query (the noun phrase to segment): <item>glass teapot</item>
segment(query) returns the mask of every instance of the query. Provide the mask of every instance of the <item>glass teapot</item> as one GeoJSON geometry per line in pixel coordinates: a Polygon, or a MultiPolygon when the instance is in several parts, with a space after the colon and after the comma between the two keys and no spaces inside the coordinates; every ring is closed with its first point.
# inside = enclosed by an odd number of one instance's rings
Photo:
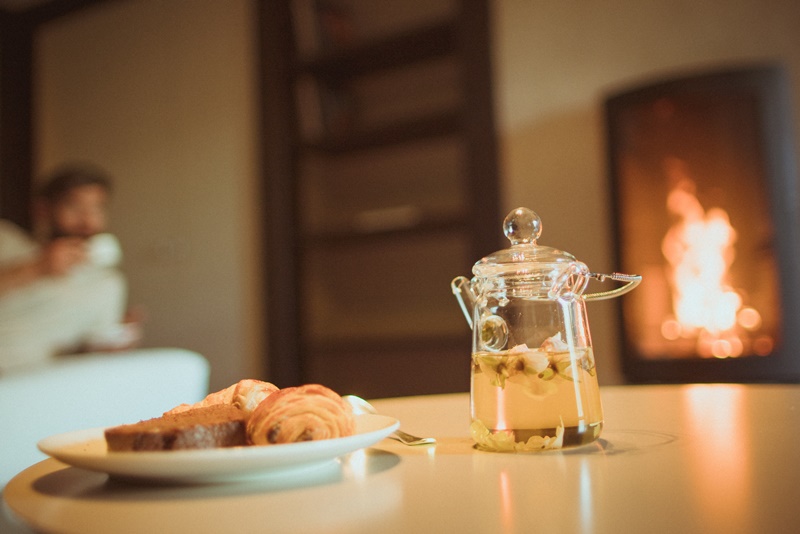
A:
{"type": "Polygon", "coordinates": [[[471,435],[479,448],[496,451],[523,451],[566,447],[590,443],[599,437],[603,422],[602,410],[585,302],[614,297],[629,291],[641,282],[641,276],[635,275],[591,273],[585,265],[569,253],[537,244],[542,229],[541,218],[528,208],[518,208],[509,213],[504,222],[504,232],[512,246],[485,257],[474,265],[472,280],[462,276],[453,279],[451,286],[473,332],[471,376],[471,435]],[[582,294],[591,278],[626,282],[623,286],[602,293],[582,294]]]}

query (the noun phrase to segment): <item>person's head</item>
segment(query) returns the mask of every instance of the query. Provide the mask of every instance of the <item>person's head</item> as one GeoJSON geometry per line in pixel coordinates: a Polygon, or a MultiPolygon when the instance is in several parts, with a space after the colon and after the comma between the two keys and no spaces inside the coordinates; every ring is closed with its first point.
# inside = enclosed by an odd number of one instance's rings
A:
{"type": "Polygon", "coordinates": [[[106,230],[107,218],[107,207],[112,189],[111,182],[107,175],[98,169],[87,166],[71,166],[62,169],[53,174],[40,191],[38,206],[39,216],[48,229],[50,238],[63,237],[90,237],[106,230]]]}

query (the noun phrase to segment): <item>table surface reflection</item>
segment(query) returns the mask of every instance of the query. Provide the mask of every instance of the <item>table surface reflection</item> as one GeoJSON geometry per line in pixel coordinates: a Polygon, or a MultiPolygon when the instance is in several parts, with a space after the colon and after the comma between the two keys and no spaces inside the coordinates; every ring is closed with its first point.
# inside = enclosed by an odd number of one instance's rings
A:
{"type": "Polygon", "coordinates": [[[379,400],[374,402],[381,412],[398,418],[406,431],[438,438],[436,446],[407,447],[388,439],[303,477],[196,486],[159,486],[133,485],[47,459],[18,474],[3,491],[7,506],[22,520],[45,532],[279,532],[526,532],[794,532],[800,522],[800,462],[795,451],[800,440],[800,385],[685,385],[681,386],[626,386],[602,388],[606,426],[599,442],[577,449],[523,454],[491,453],[475,450],[468,435],[469,401],[467,393],[379,400]]]}

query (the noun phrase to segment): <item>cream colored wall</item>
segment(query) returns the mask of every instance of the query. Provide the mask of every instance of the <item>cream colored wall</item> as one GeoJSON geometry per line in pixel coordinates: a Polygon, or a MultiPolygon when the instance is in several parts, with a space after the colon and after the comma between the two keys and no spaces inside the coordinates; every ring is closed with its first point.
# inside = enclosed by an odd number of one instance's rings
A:
{"type": "MultiPolygon", "coordinates": [[[[248,0],[215,1],[120,0],[47,25],[37,42],[37,128],[38,170],[45,170],[66,158],[87,158],[107,166],[118,179],[114,227],[125,245],[133,299],[149,309],[148,344],[184,346],[202,352],[213,362],[213,387],[221,387],[242,376],[254,376],[260,369],[262,311],[257,300],[261,293],[259,219],[256,188],[253,10],[248,0]]],[[[613,271],[601,108],[602,96],[611,89],[652,76],[739,60],[780,59],[789,67],[794,89],[796,123],[800,123],[800,8],[795,0],[611,0],[600,2],[577,0],[494,0],[494,17],[496,88],[504,209],[525,205],[538,211],[545,221],[542,243],[571,251],[597,271],[613,271]]],[[[601,302],[590,304],[591,324],[603,383],[620,383],[616,322],[609,305],[601,302]]]]}
{"type": "MultiPolygon", "coordinates": [[[[609,229],[609,192],[606,184],[602,102],[604,95],[625,85],[694,68],[708,68],[741,61],[777,59],[788,67],[793,85],[796,133],[800,135],[800,4],[795,0],[613,0],[598,2],[578,0],[495,0],[493,4],[495,43],[496,94],[503,181],[503,203],[506,210],[522,204],[536,210],[543,219],[542,243],[568,250],[587,263],[591,269],[603,272],[614,270],[609,229]]],[[[590,303],[589,315],[602,383],[620,383],[617,325],[610,303],[590,303]]]]}
{"type": "Polygon", "coordinates": [[[123,243],[132,304],[142,304],[148,315],[145,344],[149,346],[177,346],[195,350],[208,357],[212,366],[212,388],[223,387],[241,378],[261,376],[263,355],[260,248],[257,180],[254,10],[249,0],[195,0],[189,1],[125,0],[97,6],[46,25],[36,39],[36,168],[42,173],[65,160],[82,159],[100,163],[116,178],[112,228],[123,243]]]}

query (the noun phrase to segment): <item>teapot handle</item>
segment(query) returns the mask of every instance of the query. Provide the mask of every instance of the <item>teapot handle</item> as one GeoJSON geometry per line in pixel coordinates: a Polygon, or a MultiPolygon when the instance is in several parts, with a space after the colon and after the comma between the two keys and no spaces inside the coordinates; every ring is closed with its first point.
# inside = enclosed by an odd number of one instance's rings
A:
{"type": "Polygon", "coordinates": [[[477,297],[475,293],[473,281],[463,276],[458,276],[451,281],[451,289],[458,301],[470,328],[473,329],[473,314],[475,309],[477,297]]]}
{"type": "Polygon", "coordinates": [[[586,300],[602,300],[616,297],[624,294],[635,288],[642,280],[642,275],[633,275],[618,273],[607,274],[597,273],[589,273],[588,276],[602,282],[608,279],[620,282],[626,282],[626,284],[612,290],[602,292],[587,294],[582,297],[586,300]]]}

